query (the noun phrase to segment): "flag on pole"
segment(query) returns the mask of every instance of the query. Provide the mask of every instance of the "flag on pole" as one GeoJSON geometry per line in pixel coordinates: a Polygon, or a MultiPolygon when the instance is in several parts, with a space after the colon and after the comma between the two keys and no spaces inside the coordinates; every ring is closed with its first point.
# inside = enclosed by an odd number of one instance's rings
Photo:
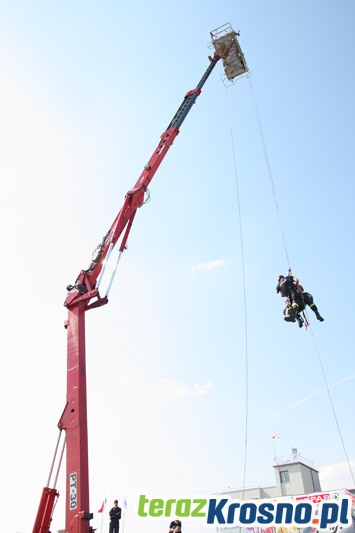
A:
{"type": "Polygon", "coordinates": [[[281,437],[277,434],[273,434],[272,437],[273,439],[277,440],[281,440],[281,437]]]}
{"type": "Polygon", "coordinates": [[[104,510],[107,502],[107,499],[105,498],[102,503],[102,504],[100,508],[97,512],[99,513],[103,513],[104,510]]]}

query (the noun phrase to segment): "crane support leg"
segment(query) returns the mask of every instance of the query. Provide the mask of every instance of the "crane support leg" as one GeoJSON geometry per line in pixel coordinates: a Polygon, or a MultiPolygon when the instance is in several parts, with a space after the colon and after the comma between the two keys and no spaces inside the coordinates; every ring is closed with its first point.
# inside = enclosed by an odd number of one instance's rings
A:
{"type": "Polygon", "coordinates": [[[35,522],[33,529],[33,533],[48,533],[49,529],[52,519],[52,515],[54,507],[55,502],[59,494],[55,488],[44,487],[43,489],[41,498],[35,522]]]}

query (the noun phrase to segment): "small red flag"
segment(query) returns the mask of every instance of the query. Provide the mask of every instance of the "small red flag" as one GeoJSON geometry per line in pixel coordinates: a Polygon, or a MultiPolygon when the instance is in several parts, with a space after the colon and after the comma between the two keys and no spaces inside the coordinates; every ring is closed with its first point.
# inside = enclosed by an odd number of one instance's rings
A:
{"type": "Polygon", "coordinates": [[[100,508],[100,509],[96,512],[101,513],[104,511],[106,504],[107,501],[106,498],[105,498],[102,503],[101,507],[100,508]]]}

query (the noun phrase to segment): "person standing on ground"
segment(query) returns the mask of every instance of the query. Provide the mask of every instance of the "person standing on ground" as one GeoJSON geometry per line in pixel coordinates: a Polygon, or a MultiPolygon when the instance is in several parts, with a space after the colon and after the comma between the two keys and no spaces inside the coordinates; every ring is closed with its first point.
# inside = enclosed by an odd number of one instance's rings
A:
{"type": "Polygon", "coordinates": [[[119,521],[121,518],[121,509],[118,505],[118,500],[114,500],[114,505],[111,509],[109,513],[110,519],[110,524],[109,533],[119,533],[119,521]]]}

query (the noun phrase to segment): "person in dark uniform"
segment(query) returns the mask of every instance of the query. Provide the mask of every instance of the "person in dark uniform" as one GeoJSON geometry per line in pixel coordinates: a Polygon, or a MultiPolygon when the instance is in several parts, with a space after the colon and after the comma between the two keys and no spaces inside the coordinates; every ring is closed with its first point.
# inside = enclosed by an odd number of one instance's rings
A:
{"type": "Polygon", "coordinates": [[[303,327],[303,321],[300,313],[305,310],[306,305],[308,305],[316,315],[317,320],[323,322],[324,318],[320,314],[311,294],[307,292],[305,292],[302,286],[298,284],[297,287],[297,292],[293,294],[293,298],[292,300],[287,296],[286,302],[286,306],[284,310],[285,317],[284,320],[290,322],[294,322],[297,320],[299,327],[303,327]]]}
{"type": "Polygon", "coordinates": [[[110,520],[110,524],[109,533],[119,533],[119,521],[121,518],[121,509],[118,505],[118,500],[114,500],[114,505],[109,512],[110,520]]]}
{"type": "Polygon", "coordinates": [[[292,301],[294,296],[297,292],[297,288],[299,282],[298,278],[292,276],[292,275],[288,274],[287,276],[279,275],[277,282],[276,291],[281,297],[285,297],[290,298],[292,301]]]}
{"type": "Polygon", "coordinates": [[[303,287],[299,283],[299,279],[288,273],[287,277],[279,274],[276,288],[276,292],[282,297],[286,297],[286,305],[284,311],[285,316],[284,320],[290,322],[298,322],[299,327],[303,327],[303,320],[300,314],[305,308],[307,304],[315,314],[317,319],[323,323],[324,319],[320,314],[311,294],[304,291],[303,287]]]}

